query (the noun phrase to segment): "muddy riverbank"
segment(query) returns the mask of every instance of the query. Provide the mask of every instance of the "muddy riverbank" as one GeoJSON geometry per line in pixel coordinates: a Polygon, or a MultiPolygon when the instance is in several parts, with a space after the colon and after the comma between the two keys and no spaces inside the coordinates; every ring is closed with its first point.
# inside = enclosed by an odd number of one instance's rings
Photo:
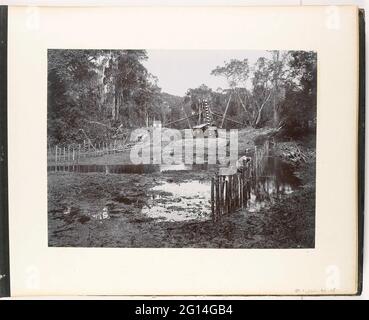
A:
{"type": "Polygon", "coordinates": [[[292,192],[278,196],[272,195],[266,205],[255,211],[248,208],[223,217],[221,221],[215,223],[210,219],[208,198],[201,194],[195,195],[191,194],[186,198],[186,194],[173,194],[171,187],[167,190],[165,186],[175,186],[179,190],[185,186],[191,193],[191,183],[195,182],[205,186],[215,173],[216,167],[193,171],[189,170],[159,171],[148,174],[125,174],[50,172],[48,176],[48,212],[49,246],[106,247],[186,247],[209,248],[303,248],[314,247],[315,209],[315,166],[311,163],[302,163],[293,167],[294,175],[301,180],[301,184],[292,192]],[[174,220],[165,216],[165,211],[179,213],[174,220]]]}

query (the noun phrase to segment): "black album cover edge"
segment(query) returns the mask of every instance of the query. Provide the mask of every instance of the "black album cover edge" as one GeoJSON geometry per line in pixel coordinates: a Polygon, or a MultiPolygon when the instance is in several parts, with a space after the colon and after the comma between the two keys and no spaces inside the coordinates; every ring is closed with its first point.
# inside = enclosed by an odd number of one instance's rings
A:
{"type": "Polygon", "coordinates": [[[0,114],[1,112],[0,121],[0,297],[6,297],[10,296],[10,277],[9,254],[9,245],[8,206],[8,152],[7,129],[7,48],[8,14],[8,6],[0,6],[0,114]]]}
{"type": "Polygon", "coordinates": [[[365,68],[366,64],[365,59],[365,10],[360,8],[358,13],[359,17],[359,110],[358,143],[358,196],[358,280],[357,295],[361,295],[363,286],[363,271],[364,237],[364,220],[365,186],[365,100],[365,87],[366,83],[365,78],[365,68]]]}

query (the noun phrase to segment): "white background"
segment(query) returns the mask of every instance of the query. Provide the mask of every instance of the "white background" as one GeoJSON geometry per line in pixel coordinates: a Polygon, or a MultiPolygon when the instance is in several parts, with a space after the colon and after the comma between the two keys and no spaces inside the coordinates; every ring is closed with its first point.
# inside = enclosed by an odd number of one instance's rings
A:
{"type": "MultiPolygon", "coordinates": [[[[88,5],[86,4],[95,5],[133,5],[174,5],[260,5],[333,5],[357,5],[366,10],[366,15],[369,16],[369,0],[347,1],[333,1],[328,0],[324,1],[318,0],[287,0],[283,1],[261,0],[257,1],[253,0],[248,1],[246,0],[190,0],[173,0],[169,1],[161,0],[110,0],[103,1],[91,0],[80,1],[66,0],[56,0],[52,1],[38,0],[0,0],[0,4],[15,5],[88,5]]],[[[369,259],[367,254],[365,254],[369,245],[368,235],[369,231],[369,219],[366,215],[365,225],[364,264],[364,282],[363,293],[361,297],[333,297],[336,299],[369,299],[369,259]]],[[[300,299],[326,299],[330,297],[317,298],[305,297],[300,297],[300,299]]],[[[369,85],[369,73],[367,69],[367,86],[366,90],[368,93],[369,85]]],[[[368,150],[369,133],[367,129],[366,136],[366,140],[367,144],[366,149],[368,150]]],[[[369,35],[369,21],[367,17],[366,32],[366,34],[369,35]]],[[[366,173],[366,190],[368,191],[369,189],[368,179],[366,173]]],[[[366,113],[366,123],[369,123],[369,112],[366,113]]],[[[366,58],[369,62],[368,55],[369,48],[367,43],[367,54],[366,58]]],[[[368,158],[366,158],[366,166],[368,169],[369,163],[368,158]]],[[[366,193],[365,199],[367,203],[369,193],[367,192],[366,193]]],[[[269,297],[266,299],[274,299],[269,297]]]]}

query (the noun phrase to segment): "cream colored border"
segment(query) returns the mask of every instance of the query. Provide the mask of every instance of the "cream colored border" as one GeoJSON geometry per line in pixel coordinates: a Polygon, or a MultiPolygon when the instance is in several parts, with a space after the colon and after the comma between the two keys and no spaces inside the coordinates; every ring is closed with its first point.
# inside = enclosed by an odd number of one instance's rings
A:
{"type": "Polygon", "coordinates": [[[357,268],[356,233],[357,191],[356,174],[357,144],[358,32],[357,9],[353,7],[337,7],[338,25],[332,22],[332,8],[319,7],[261,8],[239,8],[216,7],[180,8],[176,7],[154,8],[36,8],[10,7],[9,12],[9,186],[11,289],[13,295],[39,295],[128,294],[133,295],[156,294],[304,294],[353,293],[356,289],[357,268]],[[47,96],[47,48],[94,48],[201,49],[298,49],[318,51],[318,109],[316,231],[316,248],[307,250],[183,249],[47,248],[46,100],[47,96]],[[330,290],[332,276],[337,276],[336,289],[330,290]]]}

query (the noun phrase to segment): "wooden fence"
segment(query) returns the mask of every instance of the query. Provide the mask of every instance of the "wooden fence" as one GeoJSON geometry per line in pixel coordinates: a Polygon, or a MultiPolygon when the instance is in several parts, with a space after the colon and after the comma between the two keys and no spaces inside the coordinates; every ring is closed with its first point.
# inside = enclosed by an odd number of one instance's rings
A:
{"type": "Polygon", "coordinates": [[[216,174],[211,181],[211,209],[213,220],[217,221],[220,220],[223,215],[229,214],[241,208],[247,207],[248,201],[250,199],[252,178],[250,168],[246,168],[232,175],[222,175],[216,174]]]}
{"type": "Polygon", "coordinates": [[[121,152],[127,149],[127,145],[123,145],[116,140],[109,142],[103,142],[95,144],[89,143],[85,140],[83,144],[74,144],[50,146],[48,148],[48,164],[57,166],[63,164],[78,164],[83,159],[104,156],[102,155],[112,154],[116,153],[121,152]]]}
{"type": "Polygon", "coordinates": [[[255,146],[254,150],[247,150],[247,153],[252,152],[251,161],[239,171],[234,174],[226,175],[221,175],[217,173],[211,180],[211,209],[213,220],[217,221],[220,220],[223,215],[226,215],[236,211],[239,209],[247,207],[251,196],[251,187],[255,185],[256,179],[263,175],[265,159],[270,155],[270,145],[268,140],[261,146],[257,147],[255,146]]]}

